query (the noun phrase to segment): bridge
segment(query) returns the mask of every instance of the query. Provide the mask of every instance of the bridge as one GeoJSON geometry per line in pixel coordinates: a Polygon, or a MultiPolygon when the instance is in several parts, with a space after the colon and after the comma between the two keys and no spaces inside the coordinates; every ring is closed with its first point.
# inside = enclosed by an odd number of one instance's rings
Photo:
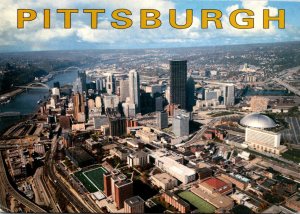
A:
{"type": "Polygon", "coordinates": [[[74,66],[70,66],[72,67],[69,67],[63,70],[65,72],[70,71],[68,70],[73,70],[78,69],[76,70],[81,70],[81,68],[74,66]]]}
{"type": "Polygon", "coordinates": [[[33,115],[29,113],[27,114],[23,114],[20,112],[0,112],[0,118],[5,117],[26,117],[31,115],[33,115]]]}
{"type": "Polygon", "coordinates": [[[26,89],[45,89],[50,90],[50,87],[47,85],[43,83],[37,82],[33,82],[35,83],[31,83],[25,86],[17,86],[15,87],[26,89]]]}
{"type": "Polygon", "coordinates": [[[19,112],[1,112],[0,114],[0,118],[3,117],[8,117],[21,116],[21,113],[19,112]]]}
{"type": "Polygon", "coordinates": [[[289,84],[284,81],[279,79],[280,78],[274,78],[273,80],[279,84],[280,85],[284,87],[295,94],[299,96],[300,96],[300,90],[289,84]]]}

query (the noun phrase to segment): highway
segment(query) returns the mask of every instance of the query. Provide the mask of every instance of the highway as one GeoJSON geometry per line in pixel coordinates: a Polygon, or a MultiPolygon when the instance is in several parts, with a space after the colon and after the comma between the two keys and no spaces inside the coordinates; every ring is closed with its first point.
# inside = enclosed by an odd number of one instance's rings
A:
{"type": "Polygon", "coordinates": [[[206,130],[210,127],[216,122],[221,119],[221,117],[219,118],[215,118],[211,120],[208,124],[202,126],[200,130],[188,141],[185,143],[184,147],[188,147],[188,146],[192,145],[201,139],[203,134],[204,134],[206,130]]]}
{"type": "Polygon", "coordinates": [[[92,210],[84,204],[71,192],[60,178],[56,175],[54,167],[54,163],[53,159],[55,152],[57,148],[57,136],[55,136],[52,141],[51,150],[47,155],[44,168],[46,173],[46,178],[48,174],[49,179],[53,182],[57,189],[59,189],[65,196],[69,201],[71,203],[77,208],[79,212],[84,213],[89,213],[94,212],[96,211],[92,210]]]}
{"type": "Polygon", "coordinates": [[[290,91],[299,96],[300,96],[300,90],[298,90],[298,89],[283,81],[278,78],[274,78],[274,81],[283,86],[290,91]]]}
{"type": "Polygon", "coordinates": [[[44,213],[48,212],[41,208],[37,205],[29,200],[25,197],[23,196],[17,191],[14,188],[11,184],[7,176],[1,151],[0,153],[0,179],[1,187],[6,189],[6,192],[12,195],[17,201],[21,203],[35,213],[44,213]]]}

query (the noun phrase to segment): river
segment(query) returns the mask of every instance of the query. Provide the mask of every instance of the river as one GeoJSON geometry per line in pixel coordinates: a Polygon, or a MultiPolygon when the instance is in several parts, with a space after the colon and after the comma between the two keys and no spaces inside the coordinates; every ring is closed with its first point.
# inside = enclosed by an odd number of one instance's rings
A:
{"type": "MultiPolygon", "coordinates": [[[[10,103],[0,105],[0,111],[1,113],[8,112],[20,112],[22,116],[23,115],[26,114],[25,115],[33,113],[38,110],[38,105],[37,103],[40,99],[43,100],[48,98],[50,92],[48,90],[44,89],[30,89],[18,95],[13,99],[12,99],[10,103]]],[[[66,84],[72,84],[77,77],[77,70],[73,70],[75,71],[69,71],[65,73],[60,73],[54,76],[54,78],[46,83],[50,87],[52,88],[54,82],[60,82],[61,87],[62,86],[66,84]]],[[[13,117],[0,117],[0,132],[4,129],[19,121],[21,117],[17,116],[16,117],[12,116],[13,117]]]]}

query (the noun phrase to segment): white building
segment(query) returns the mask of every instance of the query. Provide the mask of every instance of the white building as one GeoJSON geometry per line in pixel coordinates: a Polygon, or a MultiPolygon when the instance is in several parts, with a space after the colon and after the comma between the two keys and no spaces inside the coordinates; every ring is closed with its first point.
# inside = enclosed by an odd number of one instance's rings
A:
{"type": "Polygon", "coordinates": [[[114,74],[110,73],[109,75],[108,73],[106,84],[106,89],[108,94],[111,95],[115,93],[115,78],[114,74]]]}
{"type": "Polygon", "coordinates": [[[129,155],[127,158],[127,163],[130,167],[137,166],[145,166],[147,163],[147,156],[148,154],[142,150],[138,151],[129,155]]]}
{"type": "Polygon", "coordinates": [[[122,103],[122,106],[124,114],[126,117],[135,117],[136,113],[136,108],[135,104],[128,103],[126,102],[127,103],[122,103]]]}
{"type": "Polygon", "coordinates": [[[117,108],[119,103],[119,97],[116,95],[104,95],[104,98],[103,98],[105,109],[110,108],[117,108]]]}
{"type": "Polygon", "coordinates": [[[172,128],[173,133],[178,137],[187,136],[189,135],[189,123],[190,117],[189,113],[183,110],[176,110],[174,114],[172,128]]]}
{"type": "Polygon", "coordinates": [[[56,88],[52,88],[52,95],[58,95],[56,96],[60,97],[60,92],[59,88],[54,87],[56,88]]]}
{"type": "Polygon", "coordinates": [[[147,143],[151,143],[153,141],[157,140],[157,134],[153,133],[149,127],[142,127],[144,128],[136,131],[136,135],[135,136],[141,139],[142,142],[147,143]]]}
{"type": "Polygon", "coordinates": [[[129,97],[129,80],[120,80],[120,102],[125,102],[127,97],[129,97]]]}
{"type": "Polygon", "coordinates": [[[186,184],[196,179],[196,174],[195,170],[188,167],[176,161],[178,158],[168,153],[160,151],[156,151],[150,154],[149,153],[149,157],[150,163],[154,158],[154,162],[157,167],[173,176],[184,184],[186,184]]]}
{"type": "Polygon", "coordinates": [[[250,147],[259,151],[264,152],[280,155],[279,154],[286,150],[286,146],[280,145],[280,141],[281,135],[280,133],[273,132],[255,128],[248,128],[247,126],[246,130],[245,141],[249,146],[250,147]]]}
{"type": "Polygon", "coordinates": [[[131,104],[135,104],[137,113],[140,112],[140,84],[139,75],[137,71],[136,70],[133,70],[129,71],[129,92],[130,102],[131,104]]]}
{"type": "Polygon", "coordinates": [[[227,106],[233,106],[235,103],[235,86],[232,84],[228,84],[223,87],[223,91],[224,105],[227,106]]]}

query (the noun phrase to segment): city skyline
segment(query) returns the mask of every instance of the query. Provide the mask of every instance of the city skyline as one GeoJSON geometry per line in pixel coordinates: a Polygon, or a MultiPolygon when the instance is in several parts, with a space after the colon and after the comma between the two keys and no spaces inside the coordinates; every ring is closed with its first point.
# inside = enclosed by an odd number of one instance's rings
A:
{"type": "Polygon", "coordinates": [[[132,0],[121,1],[117,0],[101,3],[101,8],[105,8],[108,14],[114,9],[118,7],[125,7],[132,10],[134,24],[132,29],[121,30],[110,29],[110,20],[109,16],[99,16],[99,29],[95,30],[89,29],[88,25],[89,17],[81,14],[73,17],[74,28],[69,30],[63,29],[62,16],[53,15],[53,29],[42,29],[41,16],[41,10],[45,7],[53,10],[61,6],[64,7],[90,8],[99,7],[96,2],[89,2],[83,1],[69,2],[65,0],[57,4],[50,0],[44,1],[44,4],[37,4],[33,1],[21,2],[14,0],[5,0],[6,2],[2,5],[10,5],[10,7],[5,8],[6,14],[1,21],[2,26],[0,31],[1,39],[0,52],[44,50],[107,49],[153,48],[186,47],[213,45],[242,44],[273,42],[299,41],[300,26],[298,20],[300,15],[297,12],[298,1],[270,1],[266,0],[252,1],[243,0],[239,1],[200,1],[188,1],[185,6],[181,1],[176,0],[162,1],[149,0],[134,6],[132,0]],[[256,14],[255,28],[248,30],[234,29],[230,28],[227,21],[229,12],[239,8],[244,8],[253,10],[256,14]],[[223,13],[224,29],[217,30],[213,28],[206,30],[199,28],[200,22],[199,16],[200,10],[205,8],[210,9],[220,9],[223,13]],[[156,29],[144,30],[139,29],[138,18],[138,9],[151,8],[160,10],[163,24],[161,28],[156,29]],[[194,9],[194,23],[191,28],[184,30],[171,29],[168,25],[168,9],[177,9],[180,23],[184,20],[185,9],[194,9]],[[262,29],[262,9],[270,9],[272,14],[276,13],[277,9],[286,9],[286,29],[277,29],[277,23],[271,23],[271,28],[267,30],[262,29]],[[39,12],[37,21],[33,23],[26,23],[25,29],[20,30],[16,29],[16,10],[21,8],[34,8],[39,12]]]}
{"type": "Polygon", "coordinates": [[[300,116],[300,42],[257,45],[232,46],[213,48],[187,48],[127,51],[68,51],[1,54],[0,66],[0,212],[73,213],[228,213],[280,213],[295,214],[300,211],[300,148],[300,116]]]}

